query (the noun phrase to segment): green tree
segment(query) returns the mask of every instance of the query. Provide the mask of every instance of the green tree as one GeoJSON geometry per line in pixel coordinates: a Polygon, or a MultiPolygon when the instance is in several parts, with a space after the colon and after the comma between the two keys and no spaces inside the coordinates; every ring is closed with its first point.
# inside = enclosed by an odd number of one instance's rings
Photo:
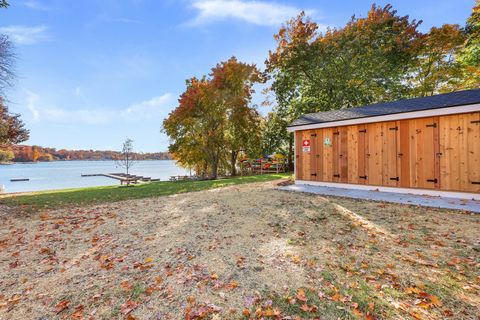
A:
{"type": "MultiPolygon", "coordinates": [[[[286,154],[291,154],[293,150],[293,141],[290,141],[290,135],[286,129],[289,123],[288,123],[275,112],[269,112],[266,118],[264,129],[262,135],[261,145],[264,154],[271,154],[275,152],[280,152],[286,154]]],[[[288,164],[293,164],[293,159],[292,158],[288,159],[288,164]]]]}
{"type": "Polygon", "coordinates": [[[13,160],[14,159],[14,155],[13,151],[8,149],[3,149],[5,150],[0,149],[0,163],[5,162],[9,162],[13,160]]]}
{"type": "MultiPolygon", "coordinates": [[[[418,41],[421,35],[417,30],[419,22],[410,20],[408,16],[399,16],[389,4],[383,8],[373,5],[366,18],[352,17],[345,27],[337,29],[330,29],[323,33],[318,33],[318,25],[302,14],[291,20],[274,36],[278,44],[276,49],[270,53],[267,62],[267,71],[272,79],[272,89],[275,94],[277,103],[274,110],[285,123],[290,123],[302,114],[363,105],[386,100],[392,100],[407,96],[409,90],[408,79],[409,66],[415,59],[420,48],[418,41]]],[[[288,143],[292,144],[293,136],[289,134],[288,143]]],[[[292,155],[293,149],[289,148],[289,159],[292,155]]]]}
{"type": "Polygon", "coordinates": [[[6,0],[0,0],[0,8],[6,8],[10,5],[9,4],[6,0]]]}
{"type": "Polygon", "coordinates": [[[480,88],[480,0],[477,0],[475,6],[473,7],[471,16],[468,18],[465,29],[466,35],[466,39],[463,50],[461,52],[458,60],[462,68],[463,76],[463,83],[461,83],[461,89],[480,88]]]}
{"type": "Polygon", "coordinates": [[[461,69],[457,61],[457,57],[466,39],[464,32],[459,25],[446,24],[439,28],[433,26],[429,33],[422,36],[419,40],[420,46],[420,50],[412,70],[413,76],[410,80],[410,84],[412,88],[412,94],[415,96],[428,96],[444,92],[454,91],[462,81],[461,69]]]}

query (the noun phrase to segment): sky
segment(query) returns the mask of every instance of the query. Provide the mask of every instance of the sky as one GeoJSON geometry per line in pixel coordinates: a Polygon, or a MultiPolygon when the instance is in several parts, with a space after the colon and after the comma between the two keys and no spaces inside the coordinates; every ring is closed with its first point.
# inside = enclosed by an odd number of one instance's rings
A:
{"type": "MultiPolygon", "coordinates": [[[[161,131],[162,120],[177,106],[178,97],[185,89],[185,80],[207,74],[214,65],[233,56],[244,62],[255,63],[262,70],[269,51],[276,46],[273,36],[284,22],[303,10],[323,28],[343,26],[352,15],[365,16],[374,1],[354,0],[333,1],[329,0],[272,1],[267,0],[118,0],[10,0],[10,8],[0,10],[0,33],[8,34],[15,45],[17,81],[6,93],[10,110],[20,114],[30,132],[30,139],[25,144],[72,149],[119,150],[126,137],[133,139],[135,151],[144,152],[167,151],[169,140],[161,131]]],[[[465,24],[475,0],[376,0],[379,5],[390,3],[402,15],[409,15],[412,19],[423,20],[420,30],[426,32],[430,27],[450,23],[465,24]]],[[[253,102],[260,104],[263,98],[258,90],[253,102]]],[[[264,114],[269,110],[259,107],[264,114]]]]}

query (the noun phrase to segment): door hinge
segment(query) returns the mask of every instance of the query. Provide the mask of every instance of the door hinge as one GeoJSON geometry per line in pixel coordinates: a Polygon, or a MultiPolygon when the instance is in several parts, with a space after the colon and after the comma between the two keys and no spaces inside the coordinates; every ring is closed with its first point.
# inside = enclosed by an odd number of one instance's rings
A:
{"type": "Polygon", "coordinates": [[[473,184],[478,185],[476,184],[480,185],[480,181],[474,181],[470,183],[473,184]]]}
{"type": "Polygon", "coordinates": [[[394,177],[396,178],[390,178],[390,180],[393,180],[398,182],[399,181],[399,177],[394,177]]]}
{"type": "Polygon", "coordinates": [[[359,130],[359,133],[366,133],[367,130],[365,129],[361,130],[359,130]]]}
{"type": "Polygon", "coordinates": [[[427,127],[431,127],[436,128],[437,126],[437,124],[435,123],[431,124],[425,126],[427,127]]]}
{"type": "Polygon", "coordinates": [[[337,131],[338,132],[333,132],[333,135],[339,135],[341,133],[337,131]]]}
{"type": "Polygon", "coordinates": [[[311,137],[316,137],[317,136],[316,132],[315,134],[311,134],[311,137]]]}
{"type": "Polygon", "coordinates": [[[317,174],[316,173],[312,173],[311,176],[317,176],[317,174]]]}
{"type": "Polygon", "coordinates": [[[367,178],[366,174],[365,176],[359,176],[360,179],[367,179],[367,178]]]}
{"type": "Polygon", "coordinates": [[[316,158],[320,158],[320,155],[318,154],[317,153],[316,158]]]}
{"type": "Polygon", "coordinates": [[[475,120],[470,122],[473,124],[480,124],[480,120],[475,120]]]}
{"type": "Polygon", "coordinates": [[[425,181],[430,182],[437,183],[438,181],[438,179],[434,178],[436,179],[428,179],[425,181]]]}
{"type": "Polygon", "coordinates": [[[443,153],[439,152],[435,154],[437,155],[435,156],[439,157],[443,155],[443,153]]]}
{"type": "Polygon", "coordinates": [[[390,130],[395,131],[398,131],[398,126],[394,127],[388,129],[390,130]]]}
{"type": "Polygon", "coordinates": [[[398,157],[402,157],[403,155],[403,153],[398,153],[398,157]]]}
{"type": "Polygon", "coordinates": [[[335,177],[339,178],[340,176],[340,174],[334,174],[333,177],[335,177]]]}

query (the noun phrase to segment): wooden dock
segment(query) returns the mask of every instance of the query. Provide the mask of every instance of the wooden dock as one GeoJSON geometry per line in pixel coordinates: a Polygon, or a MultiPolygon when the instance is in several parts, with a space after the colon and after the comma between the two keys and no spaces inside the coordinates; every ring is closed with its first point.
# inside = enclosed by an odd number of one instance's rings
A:
{"type": "Polygon", "coordinates": [[[128,174],[122,173],[100,173],[98,174],[81,174],[82,177],[86,177],[101,176],[119,180],[121,184],[125,183],[130,184],[136,184],[140,182],[149,182],[160,181],[160,179],[152,179],[151,177],[147,177],[128,174]]]}
{"type": "Polygon", "coordinates": [[[12,182],[21,182],[28,181],[31,179],[27,178],[13,178],[9,180],[12,182]]]}

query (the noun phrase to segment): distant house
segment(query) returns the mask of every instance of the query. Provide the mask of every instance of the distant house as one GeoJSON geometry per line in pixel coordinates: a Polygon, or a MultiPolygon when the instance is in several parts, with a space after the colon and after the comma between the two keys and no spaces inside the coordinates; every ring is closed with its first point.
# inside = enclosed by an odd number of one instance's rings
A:
{"type": "Polygon", "coordinates": [[[295,134],[295,172],[297,184],[309,184],[327,186],[338,186],[351,188],[447,196],[480,199],[480,89],[475,89],[425,97],[304,115],[292,123],[288,129],[295,134]]]}

